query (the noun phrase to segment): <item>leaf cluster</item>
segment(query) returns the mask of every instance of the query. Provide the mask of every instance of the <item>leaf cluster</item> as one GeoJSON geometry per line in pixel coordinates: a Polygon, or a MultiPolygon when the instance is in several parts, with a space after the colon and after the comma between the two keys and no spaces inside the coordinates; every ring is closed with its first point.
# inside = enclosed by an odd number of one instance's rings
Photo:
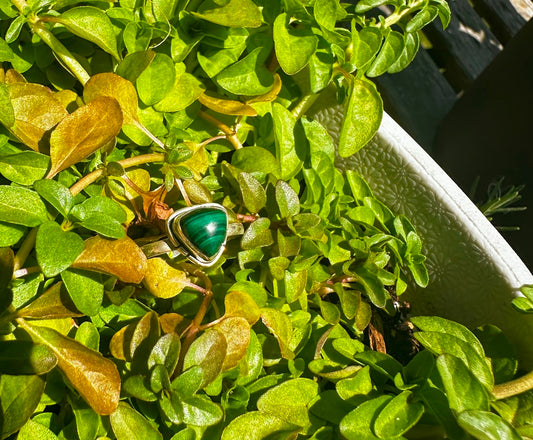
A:
{"type": "Polygon", "coordinates": [[[165,0],[105,2],[0,0],[0,176],[0,438],[90,440],[100,438],[139,439],[397,439],[437,432],[452,438],[519,438],[530,429],[528,395],[496,400],[493,385],[515,377],[517,358],[499,329],[480,329],[477,337],[461,325],[438,318],[418,318],[410,323],[401,296],[411,285],[427,286],[428,276],[422,242],[411,222],[379,201],[357,171],[340,172],[335,162],[362,149],[379,128],[383,107],[371,77],[404,69],[418,50],[418,30],[438,15],[445,26],[450,18],[445,1],[356,2],[288,0],[165,0]],[[205,271],[172,254],[147,259],[142,246],[160,238],[172,209],[213,201],[226,207],[232,228],[242,233],[229,238],[223,257],[205,271]],[[332,93],[345,108],[338,146],[324,126],[308,115],[315,100],[332,93]],[[394,9],[387,17],[375,17],[372,11],[386,4],[394,9]],[[407,343],[396,358],[391,355],[402,339],[407,343]]]}

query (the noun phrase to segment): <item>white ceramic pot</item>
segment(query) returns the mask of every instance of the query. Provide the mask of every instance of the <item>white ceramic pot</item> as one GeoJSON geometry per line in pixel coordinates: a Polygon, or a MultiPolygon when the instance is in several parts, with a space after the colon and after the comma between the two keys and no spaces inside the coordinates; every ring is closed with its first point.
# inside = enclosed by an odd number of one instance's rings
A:
{"type": "MultiPolygon", "coordinates": [[[[385,114],[379,131],[371,143],[348,159],[340,159],[340,165],[344,168],[354,169],[366,179],[376,195],[397,213],[402,213],[408,216],[416,228],[424,243],[430,279],[429,287],[422,289],[413,284],[404,296],[411,304],[413,315],[437,315],[458,321],[472,328],[489,323],[501,328],[518,349],[522,368],[533,368],[533,347],[528,338],[533,332],[533,315],[524,315],[514,310],[510,301],[519,294],[518,289],[525,284],[533,284],[533,276],[517,255],[500,234],[462,191],[438,165],[391,117],[385,114]]],[[[331,107],[317,112],[313,115],[328,127],[335,138],[340,126],[341,114],[338,108],[331,107]]]]}

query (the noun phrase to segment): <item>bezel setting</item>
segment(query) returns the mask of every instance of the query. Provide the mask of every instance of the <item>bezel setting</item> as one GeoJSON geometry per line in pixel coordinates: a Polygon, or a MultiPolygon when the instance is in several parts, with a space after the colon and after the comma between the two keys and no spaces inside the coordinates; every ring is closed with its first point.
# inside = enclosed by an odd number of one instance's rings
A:
{"type": "Polygon", "coordinates": [[[170,241],[177,251],[186,257],[191,261],[203,267],[209,267],[214,265],[218,260],[224,251],[228,235],[228,215],[226,210],[222,205],[215,203],[204,204],[187,207],[174,211],[166,222],[166,232],[170,241]],[[224,240],[216,254],[211,257],[205,254],[193,244],[183,232],[180,222],[182,218],[191,213],[207,209],[216,209],[221,211],[225,214],[226,222],[226,231],[224,240]]]}

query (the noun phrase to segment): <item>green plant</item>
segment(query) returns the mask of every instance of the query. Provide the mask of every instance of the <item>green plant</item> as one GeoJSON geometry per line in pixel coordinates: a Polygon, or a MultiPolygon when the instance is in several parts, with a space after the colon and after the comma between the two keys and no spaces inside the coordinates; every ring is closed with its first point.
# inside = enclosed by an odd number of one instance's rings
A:
{"type": "Polygon", "coordinates": [[[370,77],[400,70],[412,60],[418,46],[417,30],[438,15],[446,25],[450,11],[443,0],[396,2],[393,14],[373,20],[364,14],[386,2],[360,1],[354,6],[335,1],[265,0],[146,1],[96,2],[81,6],[74,0],[1,2],[0,60],[14,67],[0,70],[0,121],[6,129],[0,134],[0,419],[1,437],[68,439],[229,439],[430,438],[520,438],[531,426],[527,394],[516,397],[493,384],[512,380],[517,370],[517,359],[499,330],[487,326],[475,335],[461,325],[439,318],[419,317],[409,322],[407,305],[400,301],[410,279],[422,287],[428,283],[421,241],[408,219],[383,205],[356,171],[340,172],[335,166],[335,148],[342,157],[351,155],[369,141],[379,126],[383,106],[370,77]],[[162,225],[173,208],[215,201],[227,207],[232,225],[241,226],[242,236],[232,237],[219,263],[204,270],[180,258],[146,258],[140,246],[161,237],[162,225]],[[346,108],[339,144],[335,146],[325,127],[306,115],[319,95],[332,87],[346,108]],[[339,20],[351,28],[336,27],[339,20]]]}

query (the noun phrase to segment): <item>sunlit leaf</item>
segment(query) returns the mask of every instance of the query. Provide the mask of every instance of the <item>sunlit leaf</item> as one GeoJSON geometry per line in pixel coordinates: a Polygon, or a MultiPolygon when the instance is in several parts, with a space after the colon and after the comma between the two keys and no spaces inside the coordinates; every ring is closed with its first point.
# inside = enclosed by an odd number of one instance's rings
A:
{"type": "Polygon", "coordinates": [[[110,274],[115,276],[124,282],[137,284],[141,282],[147,270],[147,260],[144,254],[134,241],[127,237],[117,240],[106,239],[99,236],[96,236],[86,240],[84,249],[80,256],[75,261],[72,266],[76,268],[90,270],[110,274]]]}
{"type": "Polygon", "coordinates": [[[143,283],[150,292],[153,295],[160,298],[170,298],[175,296],[180,293],[187,284],[187,274],[183,271],[176,269],[168,264],[163,258],[152,258],[147,260],[147,267],[143,283]]]}
{"type": "Polygon", "coordinates": [[[293,330],[290,318],[284,313],[276,309],[270,308],[261,308],[261,318],[263,323],[270,331],[274,335],[278,342],[282,356],[287,359],[294,359],[294,353],[289,348],[289,344],[292,337],[293,330]]]}
{"type": "Polygon", "coordinates": [[[31,416],[39,403],[45,387],[45,380],[39,376],[35,375],[0,375],[0,394],[2,423],[0,427],[0,434],[3,439],[7,437],[21,428],[31,416]]]}
{"type": "Polygon", "coordinates": [[[219,113],[231,115],[253,116],[257,116],[257,113],[255,109],[247,104],[238,101],[219,98],[203,93],[197,99],[206,107],[219,113]]]}
{"type": "Polygon", "coordinates": [[[297,378],[285,382],[269,390],[261,396],[257,403],[257,408],[261,411],[275,416],[287,422],[303,427],[307,427],[310,423],[308,405],[319,393],[319,388],[318,383],[310,379],[304,378],[297,378]]]}
{"type": "Polygon", "coordinates": [[[221,440],[233,440],[237,439],[260,440],[268,438],[272,435],[275,435],[275,438],[288,439],[295,439],[301,427],[286,422],[272,415],[257,411],[251,411],[239,416],[227,425],[222,434],[221,440]]]}
{"type": "Polygon", "coordinates": [[[121,108],[116,100],[108,97],[101,96],[96,98],[67,117],[63,119],[52,133],[50,141],[50,153],[52,165],[48,178],[86,158],[114,138],[121,130],[123,121],[121,108]]]}
{"type": "Polygon", "coordinates": [[[115,435],[118,440],[130,440],[134,438],[141,438],[144,440],[162,440],[163,438],[162,434],[140,413],[134,409],[125,402],[121,402],[118,406],[117,410],[111,414],[110,418],[111,426],[115,435]]]}
{"type": "Polygon", "coordinates": [[[223,363],[226,356],[227,343],[223,333],[215,329],[212,329],[207,331],[195,340],[185,355],[184,364],[184,370],[197,365],[202,368],[203,374],[203,381],[202,386],[205,386],[212,382],[221,372],[223,363]]]}
{"type": "Polygon", "coordinates": [[[35,244],[37,260],[43,272],[46,277],[52,277],[58,274],[70,266],[82,252],[84,248],[84,243],[82,238],[74,232],[68,232],[63,230],[59,224],[54,221],[48,221],[39,226],[35,244]]]}
{"type": "Polygon", "coordinates": [[[10,95],[7,86],[0,82],[0,123],[9,128],[13,126],[15,122],[15,115],[13,107],[11,103],[10,95]]]}
{"type": "Polygon", "coordinates": [[[83,314],[76,309],[70,298],[68,293],[61,282],[55,284],[28,305],[17,312],[18,316],[27,318],[46,319],[56,319],[83,316],[83,314]]]}
{"type": "Polygon", "coordinates": [[[107,73],[94,74],[85,85],[83,92],[84,101],[88,103],[100,96],[110,97],[115,99],[119,104],[122,111],[124,124],[134,125],[138,120],[138,100],[137,93],[133,84],[129,81],[113,73],[107,73]]]}
{"type": "Polygon", "coordinates": [[[230,0],[221,7],[216,0],[207,0],[202,3],[197,12],[193,14],[200,18],[220,25],[232,27],[247,27],[256,28],[261,25],[261,12],[257,5],[251,0],[230,0]]]}
{"type": "Polygon", "coordinates": [[[373,83],[365,80],[354,79],[351,86],[349,98],[347,103],[340,134],[339,141],[338,152],[341,157],[348,157],[355,153],[369,142],[377,131],[381,123],[383,108],[382,100],[373,83]]]}
{"type": "Polygon", "coordinates": [[[117,368],[114,363],[104,357],[98,352],[89,349],[82,344],[61,334],[54,330],[43,327],[25,325],[24,328],[31,336],[35,340],[50,348],[58,359],[58,366],[70,382],[87,402],[98,414],[107,415],[115,411],[119,402],[121,381],[117,368]]]}
{"type": "Polygon", "coordinates": [[[261,310],[251,296],[247,293],[243,291],[229,291],[224,298],[225,312],[225,317],[241,317],[246,319],[250,325],[254,324],[261,318],[261,310]]]}
{"type": "Polygon", "coordinates": [[[56,20],[68,28],[72,33],[90,41],[94,43],[117,59],[120,58],[117,47],[117,42],[113,26],[108,16],[101,9],[90,6],[82,6],[65,10],[56,20]]]}
{"type": "Polygon", "coordinates": [[[163,98],[154,105],[155,109],[160,112],[174,112],[182,110],[186,108],[198,99],[200,95],[204,92],[205,88],[201,82],[192,75],[185,71],[185,64],[181,63],[178,63],[174,65],[175,71],[175,79],[172,88],[167,92],[163,98]]]}
{"type": "Polygon", "coordinates": [[[102,280],[102,276],[98,273],[90,272],[78,269],[67,269],[61,273],[61,277],[70,296],[77,309],[88,316],[92,316],[97,313],[102,303],[104,292],[104,286],[102,280]]]}
{"type": "Polygon", "coordinates": [[[39,84],[17,83],[13,83],[8,86],[9,93],[14,112],[15,123],[10,129],[17,138],[34,150],[47,152],[47,142],[44,138],[46,133],[54,127],[69,114],[58,100],[57,100],[49,89],[39,84]]]}
{"type": "Polygon", "coordinates": [[[241,317],[228,317],[221,321],[215,328],[223,334],[227,342],[226,355],[222,367],[223,371],[228,370],[236,366],[246,354],[247,347],[250,341],[250,325],[246,319],[241,317]]]}
{"type": "Polygon", "coordinates": [[[50,160],[48,156],[32,151],[26,151],[20,153],[0,156],[0,172],[4,177],[13,182],[22,185],[31,185],[37,180],[41,179],[45,176],[50,164],[50,160]]]}

